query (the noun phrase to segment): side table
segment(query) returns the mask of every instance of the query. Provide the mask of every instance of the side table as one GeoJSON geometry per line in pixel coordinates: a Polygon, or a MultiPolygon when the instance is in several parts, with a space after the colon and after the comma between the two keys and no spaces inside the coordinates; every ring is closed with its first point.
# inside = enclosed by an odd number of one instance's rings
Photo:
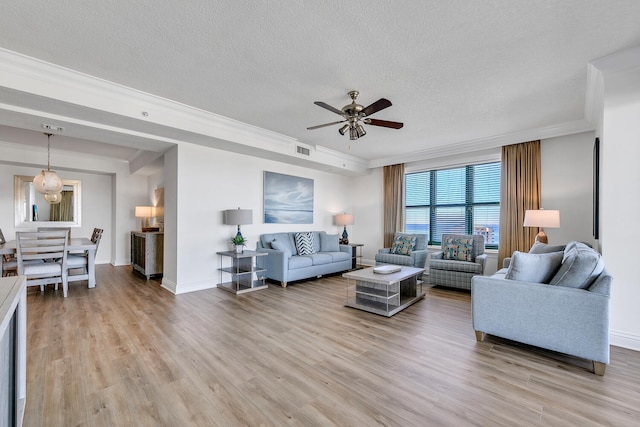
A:
{"type": "Polygon", "coordinates": [[[267,253],[246,250],[242,253],[237,253],[234,251],[226,251],[216,252],[220,257],[220,280],[219,287],[236,295],[249,292],[269,288],[265,281],[265,277],[262,273],[266,271],[266,269],[257,268],[255,262],[255,258],[259,256],[266,256],[267,253]],[[232,258],[232,265],[228,267],[223,267],[223,258],[232,258]],[[230,281],[223,282],[223,274],[230,274],[230,281]]]}
{"type": "Polygon", "coordinates": [[[347,245],[351,246],[352,250],[352,269],[356,269],[358,264],[359,264],[358,261],[361,260],[362,256],[362,248],[365,244],[355,243],[350,243],[347,245]],[[360,248],[359,252],[358,248],[360,248]]]}

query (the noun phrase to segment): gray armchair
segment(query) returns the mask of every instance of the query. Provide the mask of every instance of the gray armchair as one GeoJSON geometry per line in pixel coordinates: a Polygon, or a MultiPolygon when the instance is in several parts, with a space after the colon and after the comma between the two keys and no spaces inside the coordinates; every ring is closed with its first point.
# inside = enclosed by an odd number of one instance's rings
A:
{"type": "Polygon", "coordinates": [[[376,265],[388,264],[409,266],[419,268],[425,268],[428,253],[427,246],[427,234],[412,234],[396,232],[394,236],[395,241],[398,237],[410,237],[415,236],[416,240],[415,247],[408,255],[391,253],[391,248],[387,248],[379,249],[377,254],[375,256],[376,265]]]}
{"type": "Polygon", "coordinates": [[[485,248],[484,236],[479,235],[442,234],[442,250],[431,254],[429,265],[429,284],[471,290],[471,278],[477,275],[483,275],[487,256],[484,252],[485,248]],[[452,242],[459,241],[467,241],[472,240],[471,248],[467,247],[458,251],[457,246],[454,251],[452,242]],[[448,258],[467,258],[467,260],[447,259],[448,258]]]}

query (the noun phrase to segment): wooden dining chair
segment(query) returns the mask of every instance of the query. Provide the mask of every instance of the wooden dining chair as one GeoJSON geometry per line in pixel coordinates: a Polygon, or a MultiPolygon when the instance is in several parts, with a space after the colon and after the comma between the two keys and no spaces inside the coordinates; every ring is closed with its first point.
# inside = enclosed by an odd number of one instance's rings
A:
{"type": "MultiPolygon", "coordinates": [[[[79,269],[83,269],[83,273],[74,275],[68,275],[68,281],[88,280],[88,252],[84,250],[84,253],[76,254],[72,253],[67,255],[67,269],[70,270],[79,269]]],[[[96,244],[95,253],[97,252],[103,231],[103,229],[95,228],[94,229],[92,234],[91,241],[96,244]]]]}
{"type": "Polygon", "coordinates": [[[68,231],[27,232],[16,232],[16,245],[18,274],[26,276],[27,280],[27,286],[39,286],[42,292],[46,284],[55,284],[57,289],[57,284],[62,283],[64,297],[67,297],[68,287],[67,274],[67,255],[68,231]],[[43,261],[33,264],[28,262],[35,260],[43,261]]]}

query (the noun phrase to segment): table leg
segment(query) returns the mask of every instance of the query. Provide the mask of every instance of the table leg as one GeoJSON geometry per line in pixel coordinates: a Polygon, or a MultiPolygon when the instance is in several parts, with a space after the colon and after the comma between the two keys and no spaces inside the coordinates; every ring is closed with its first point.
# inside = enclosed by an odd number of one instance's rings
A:
{"type": "Polygon", "coordinates": [[[91,249],[87,251],[88,253],[87,267],[88,275],[88,288],[94,288],[96,284],[95,275],[95,249],[91,249]]]}

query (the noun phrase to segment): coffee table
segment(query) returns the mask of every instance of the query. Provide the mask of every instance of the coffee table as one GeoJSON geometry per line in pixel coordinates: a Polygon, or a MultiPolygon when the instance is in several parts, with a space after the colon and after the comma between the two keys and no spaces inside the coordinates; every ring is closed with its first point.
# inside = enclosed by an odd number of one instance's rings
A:
{"type": "Polygon", "coordinates": [[[347,279],[347,298],[345,302],[345,306],[362,310],[385,316],[390,317],[423,298],[425,294],[422,289],[422,282],[420,278],[425,269],[401,266],[401,271],[389,274],[382,274],[374,273],[374,267],[344,273],[342,276],[347,279]]]}

